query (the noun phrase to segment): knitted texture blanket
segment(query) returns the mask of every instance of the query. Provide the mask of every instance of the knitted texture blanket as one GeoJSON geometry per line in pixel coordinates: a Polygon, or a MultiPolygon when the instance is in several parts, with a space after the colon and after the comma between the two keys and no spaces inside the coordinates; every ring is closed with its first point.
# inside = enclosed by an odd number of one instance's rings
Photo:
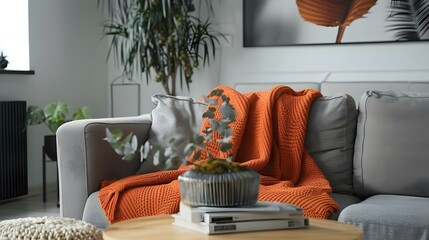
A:
{"type": "MultiPolygon", "coordinates": [[[[232,123],[233,135],[233,147],[232,151],[235,161],[251,168],[261,174],[261,182],[258,199],[260,201],[274,201],[296,205],[302,207],[305,216],[319,218],[326,218],[339,209],[338,205],[330,196],[331,188],[329,183],[312,158],[304,148],[305,135],[308,115],[312,102],[322,95],[317,91],[308,89],[298,92],[284,86],[279,86],[265,92],[258,92],[242,94],[228,87],[222,86],[225,95],[230,98],[230,102],[237,111],[236,122],[232,123]]],[[[192,166],[183,166],[176,170],[172,170],[132,176],[113,182],[104,182],[99,197],[103,209],[109,221],[114,222],[137,217],[164,214],[170,214],[179,212],[180,192],[177,177],[192,166]]],[[[223,157],[215,141],[207,146],[208,150],[217,157],[223,157]]],[[[202,129],[209,123],[204,121],[202,129]]]]}

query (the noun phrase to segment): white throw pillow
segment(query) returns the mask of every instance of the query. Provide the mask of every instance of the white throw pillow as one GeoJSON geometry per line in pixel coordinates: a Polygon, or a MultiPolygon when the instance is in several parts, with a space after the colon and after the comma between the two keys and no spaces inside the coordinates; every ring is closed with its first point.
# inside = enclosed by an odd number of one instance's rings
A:
{"type": "MultiPolygon", "coordinates": [[[[151,113],[152,120],[152,124],[148,140],[149,144],[153,146],[159,146],[164,149],[169,146],[169,142],[172,137],[180,135],[184,136],[184,141],[188,141],[195,134],[199,132],[202,124],[202,115],[206,108],[206,104],[202,102],[199,102],[189,97],[178,97],[160,94],[155,94],[151,98],[156,107],[151,113]]],[[[165,157],[160,154],[153,156],[149,156],[143,161],[137,174],[147,173],[164,170],[177,169],[180,164],[170,166],[165,164],[165,157]]]]}

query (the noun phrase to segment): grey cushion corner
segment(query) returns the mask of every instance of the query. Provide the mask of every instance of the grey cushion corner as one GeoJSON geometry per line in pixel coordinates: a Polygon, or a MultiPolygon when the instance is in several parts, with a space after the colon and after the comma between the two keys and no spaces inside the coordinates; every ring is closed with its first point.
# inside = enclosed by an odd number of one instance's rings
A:
{"type": "Polygon", "coordinates": [[[365,235],[365,239],[427,239],[429,235],[429,198],[394,195],[375,195],[359,203],[351,205],[345,208],[340,214],[338,221],[354,225],[362,229],[365,235]]]}
{"type": "Polygon", "coordinates": [[[357,114],[356,107],[354,100],[351,96],[343,93],[339,93],[334,95],[321,97],[314,101],[311,107],[307,127],[305,146],[329,181],[334,192],[341,193],[353,193],[352,179],[353,167],[353,154],[356,125],[356,118],[357,114]]]}
{"type": "Polygon", "coordinates": [[[103,229],[109,226],[110,224],[103,210],[100,202],[98,197],[99,193],[99,191],[95,191],[97,192],[92,193],[87,199],[84,210],[82,220],[91,224],[101,229],[103,229]]]}
{"type": "Polygon", "coordinates": [[[365,197],[377,194],[393,194],[423,196],[429,197],[429,176],[426,171],[429,167],[429,162],[427,156],[429,156],[429,93],[420,93],[385,91],[373,91],[364,92],[359,104],[359,113],[355,146],[354,163],[354,190],[359,195],[365,197]]]}

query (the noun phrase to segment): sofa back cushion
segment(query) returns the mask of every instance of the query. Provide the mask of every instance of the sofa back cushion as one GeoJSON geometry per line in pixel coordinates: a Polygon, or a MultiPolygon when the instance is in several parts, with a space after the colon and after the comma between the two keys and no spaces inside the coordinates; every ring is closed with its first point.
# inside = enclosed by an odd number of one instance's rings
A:
{"type": "Polygon", "coordinates": [[[314,102],[311,108],[307,126],[305,146],[329,181],[334,192],[341,193],[353,193],[353,188],[352,184],[353,178],[353,154],[356,126],[356,115],[357,117],[356,105],[352,97],[345,94],[339,93],[332,96],[325,96],[318,99],[314,102]]]}
{"type": "Polygon", "coordinates": [[[368,91],[362,97],[359,104],[359,112],[354,159],[354,182],[355,192],[359,195],[365,197],[377,194],[395,194],[421,196],[429,197],[429,176],[428,172],[429,166],[429,93],[404,93],[388,91],[368,91]]]}
{"type": "MultiPolygon", "coordinates": [[[[337,94],[332,96],[325,96],[318,99],[312,105],[308,121],[305,145],[307,149],[330,182],[334,192],[341,193],[352,193],[352,173],[353,169],[352,165],[353,151],[356,127],[356,106],[352,97],[345,94],[337,94]]],[[[157,94],[152,97],[152,102],[156,105],[155,109],[151,112],[152,122],[151,130],[149,135],[148,142],[153,145],[159,145],[164,148],[168,147],[169,140],[179,133],[189,138],[199,131],[202,121],[201,116],[207,106],[203,103],[199,102],[187,97],[174,97],[161,94],[157,94]]],[[[166,160],[161,156],[148,156],[142,163],[136,174],[146,173],[163,170],[174,169],[179,166],[171,166],[163,164],[166,160]]]]}

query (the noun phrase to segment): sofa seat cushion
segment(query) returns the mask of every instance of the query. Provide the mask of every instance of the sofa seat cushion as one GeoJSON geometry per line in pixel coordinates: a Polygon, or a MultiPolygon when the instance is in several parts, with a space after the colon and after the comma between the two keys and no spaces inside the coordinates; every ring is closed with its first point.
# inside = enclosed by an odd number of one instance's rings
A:
{"type": "Polygon", "coordinates": [[[83,214],[82,220],[93,225],[94,225],[99,228],[103,229],[110,225],[110,224],[105,215],[98,197],[100,191],[96,191],[89,196],[86,202],[83,214]]]}
{"type": "Polygon", "coordinates": [[[429,198],[423,197],[418,197],[394,195],[375,195],[357,204],[351,205],[345,208],[340,214],[338,221],[354,225],[361,228],[364,231],[365,239],[429,239],[429,198]]]}

